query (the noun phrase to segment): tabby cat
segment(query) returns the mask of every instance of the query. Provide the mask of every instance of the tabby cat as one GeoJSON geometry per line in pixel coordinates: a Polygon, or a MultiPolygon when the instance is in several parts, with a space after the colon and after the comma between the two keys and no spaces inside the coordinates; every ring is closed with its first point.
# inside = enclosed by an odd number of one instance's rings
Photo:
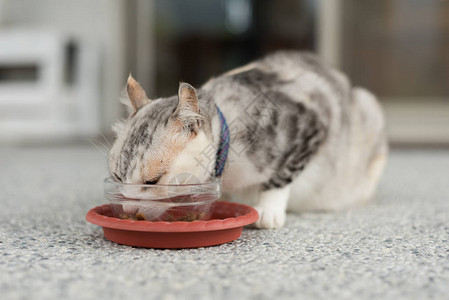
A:
{"type": "Polygon", "coordinates": [[[187,173],[203,183],[216,175],[222,178],[223,191],[231,200],[251,204],[258,210],[260,217],[255,226],[261,228],[276,228],[284,226],[287,210],[295,212],[323,210],[328,211],[343,209],[366,201],[372,197],[384,167],[388,151],[383,113],[375,97],[364,89],[352,86],[343,74],[328,66],[312,54],[293,51],[280,51],[211,79],[197,90],[187,83],[180,83],[177,96],[150,100],[140,85],[130,76],[127,83],[125,101],[129,104],[130,116],[113,127],[117,136],[110,153],[109,163],[111,176],[116,180],[128,183],[167,184],[178,174],[187,173]]]}

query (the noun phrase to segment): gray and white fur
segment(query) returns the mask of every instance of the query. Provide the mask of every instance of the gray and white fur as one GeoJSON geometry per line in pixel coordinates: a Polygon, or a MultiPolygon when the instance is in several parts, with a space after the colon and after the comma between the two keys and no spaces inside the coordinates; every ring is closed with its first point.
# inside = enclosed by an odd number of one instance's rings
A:
{"type": "Polygon", "coordinates": [[[388,151],[383,113],[375,97],[366,90],[352,86],[343,74],[329,67],[312,54],[292,51],[281,51],[211,79],[197,90],[186,83],[181,83],[177,96],[161,99],[149,100],[141,87],[131,76],[128,80],[126,97],[131,109],[130,117],[114,126],[117,137],[111,150],[109,159],[111,176],[120,181],[131,183],[167,183],[177,174],[190,173],[201,181],[207,181],[212,176],[220,137],[220,123],[216,108],[216,104],[224,114],[231,132],[231,142],[228,160],[222,177],[223,191],[234,201],[247,203],[255,206],[261,216],[255,225],[260,228],[275,228],[283,226],[287,209],[296,212],[325,210],[330,211],[339,210],[365,202],[373,196],[386,161],[388,151]]]}

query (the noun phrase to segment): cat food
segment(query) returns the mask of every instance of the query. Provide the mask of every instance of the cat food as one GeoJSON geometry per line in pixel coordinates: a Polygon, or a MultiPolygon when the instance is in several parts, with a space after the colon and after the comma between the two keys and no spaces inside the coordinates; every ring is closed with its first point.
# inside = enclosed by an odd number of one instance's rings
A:
{"type": "MultiPolygon", "coordinates": [[[[164,221],[171,222],[175,222],[179,221],[188,222],[204,220],[207,220],[206,216],[207,216],[205,212],[196,213],[194,212],[190,212],[190,213],[178,215],[174,214],[168,213],[161,219],[164,221]]],[[[119,217],[121,219],[125,219],[139,221],[145,221],[147,220],[145,215],[144,214],[139,212],[140,213],[138,213],[134,215],[120,214],[119,217]]]]}
{"type": "Polygon", "coordinates": [[[120,213],[118,217],[121,219],[126,219],[138,221],[145,221],[146,219],[145,215],[144,214],[139,212],[134,215],[121,214],[120,213]]]}

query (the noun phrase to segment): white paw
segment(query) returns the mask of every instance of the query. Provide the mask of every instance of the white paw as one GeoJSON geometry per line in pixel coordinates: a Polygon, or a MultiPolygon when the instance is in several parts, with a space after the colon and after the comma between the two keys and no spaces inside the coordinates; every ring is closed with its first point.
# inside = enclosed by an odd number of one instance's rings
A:
{"type": "Polygon", "coordinates": [[[266,229],[282,228],[285,223],[286,215],[286,213],[284,210],[280,209],[257,206],[254,208],[258,211],[259,215],[259,219],[255,224],[256,228],[266,229]]]}

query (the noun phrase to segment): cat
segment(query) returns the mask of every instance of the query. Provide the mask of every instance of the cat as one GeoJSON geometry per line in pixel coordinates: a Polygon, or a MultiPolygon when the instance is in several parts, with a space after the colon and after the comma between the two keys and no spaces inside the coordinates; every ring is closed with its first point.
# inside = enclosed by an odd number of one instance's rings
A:
{"type": "Polygon", "coordinates": [[[363,203],[372,197],[386,162],[388,152],[384,116],[375,96],[366,90],[358,87],[352,87],[346,76],[327,65],[313,54],[296,51],[279,51],[217,77],[211,79],[197,90],[187,83],[180,83],[177,96],[150,100],[138,82],[130,76],[127,82],[125,99],[131,112],[129,118],[121,121],[113,126],[116,136],[109,158],[110,173],[115,180],[130,183],[165,184],[178,174],[189,173],[203,183],[214,176],[221,176],[223,190],[228,199],[253,205],[260,215],[255,227],[268,229],[282,227],[285,222],[287,209],[294,212],[315,211],[335,211],[363,203]]]}

